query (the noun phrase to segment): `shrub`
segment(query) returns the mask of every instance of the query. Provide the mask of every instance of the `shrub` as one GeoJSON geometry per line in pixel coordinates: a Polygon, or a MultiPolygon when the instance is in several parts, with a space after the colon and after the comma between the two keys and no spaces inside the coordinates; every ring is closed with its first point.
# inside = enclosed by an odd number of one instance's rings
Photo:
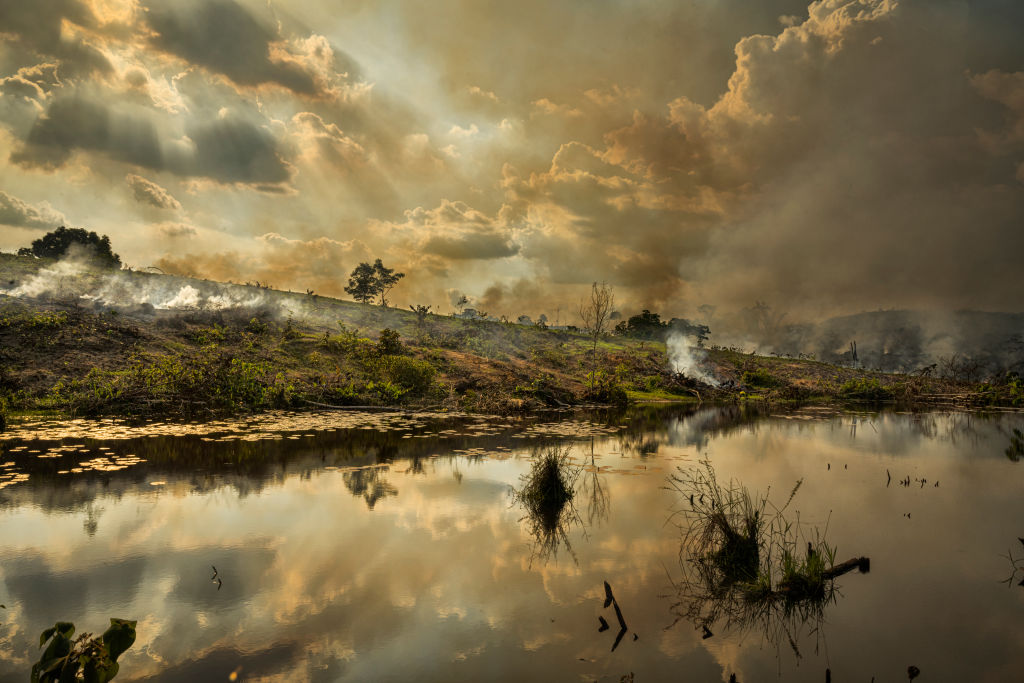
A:
{"type": "Polygon", "coordinates": [[[894,396],[893,390],[889,387],[881,384],[877,378],[854,378],[847,381],[840,386],[839,393],[842,397],[854,399],[867,400],[891,400],[894,396]]]}
{"type": "Polygon", "coordinates": [[[93,637],[87,632],[72,640],[75,630],[74,624],[69,622],[57,622],[54,626],[43,631],[40,637],[40,647],[49,643],[37,662],[32,666],[31,677],[32,683],[58,682],[82,680],[104,683],[114,678],[119,670],[118,657],[131,647],[136,639],[136,621],[110,618],[110,627],[99,637],[93,637]]]}
{"type": "Polygon", "coordinates": [[[380,334],[377,346],[380,355],[385,356],[396,356],[402,354],[404,350],[399,333],[389,328],[384,328],[380,334]]]}
{"type": "Polygon", "coordinates": [[[403,356],[390,356],[385,358],[382,364],[384,373],[391,382],[402,387],[411,394],[420,395],[428,392],[433,385],[435,374],[435,369],[429,362],[414,358],[403,356]]]}
{"type": "Polygon", "coordinates": [[[744,372],[742,379],[743,384],[750,386],[764,388],[773,388],[784,385],[783,381],[770,374],[765,368],[759,368],[755,370],[744,372]]]}

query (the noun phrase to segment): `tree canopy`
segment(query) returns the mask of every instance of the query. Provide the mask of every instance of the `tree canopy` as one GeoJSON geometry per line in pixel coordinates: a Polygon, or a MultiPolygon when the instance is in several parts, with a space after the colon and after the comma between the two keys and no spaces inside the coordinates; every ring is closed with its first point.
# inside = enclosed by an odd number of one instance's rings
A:
{"type": "Polygon", "coordinates": [[[382,260],[378,258],[373,265],[365,262],[360,263],[352,272],[345,290],[356,300],[363,303],[367,303],[379,296],[381,306],[386,307],[388,303],[386,295],[405,275],[383,265],[382,260]]]}
{"type": "Polygon", "coordinates": [[[676,332],[697,339],[698,345],[702,345],[709,338],[710,328],[706,325],[695,323],[683,318],[673,318],[669,321],[663,321],[658,313],[653,313],[645,309],[639,314],[633,316],[617,324],[614,329],[616,334],[641,339],[664,339],[669,332],[676,332]]]}
{"type": "Polygon", "coordinates": [[[74,255],[75,249],[80,250],[81,255],[101,266],[113,268],[121,268],[121,260],[118,254],[112,252],[110,240],[107,235],[99,235],[93,231],[89,231],[79,228],[69,228],[62,226],[32,242],[31,249],[25,249],[19,250],[19,254],[30,253],[38,257],[59,258],[63,257],[70,252],[74,255]]]}

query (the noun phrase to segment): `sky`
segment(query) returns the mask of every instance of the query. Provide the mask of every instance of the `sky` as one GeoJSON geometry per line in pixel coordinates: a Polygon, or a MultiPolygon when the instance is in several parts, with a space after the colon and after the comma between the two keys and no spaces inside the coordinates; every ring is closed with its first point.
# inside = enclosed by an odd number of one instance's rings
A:
{"type": "Polygon", "coordinates": [[[644,308],[694,319],[701,304],[736,310],[763,301],[797,319],[890,308],[1020,310],[1024,277],[1024,5],[1014,0],[760,0],[522,0],[514,3],[485,0],[304,0],[0,0],[0,250],[13,251],[61,224],[107,233],[127,265],[220,280],[264,282],[278,288],[340,296],[354,266],[377,257],[407,275],[390,297],[394,305],[429,304],[446,313],[460,294],[491,315],[545,314],[566,323],[592,282],[608,282],[626,315],[644,308]]]}

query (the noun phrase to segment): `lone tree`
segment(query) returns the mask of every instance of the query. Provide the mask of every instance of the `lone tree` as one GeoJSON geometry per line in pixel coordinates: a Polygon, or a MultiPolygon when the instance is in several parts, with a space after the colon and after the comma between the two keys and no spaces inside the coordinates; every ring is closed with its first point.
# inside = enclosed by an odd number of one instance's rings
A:
{"type": "Polygon", "coordinates": [[[357,301],[363,303],[368,303],[376,296],[374,268],[368,263],[362,262],[352,272],[350,276],[348,286],[345,287],[345,291],[352,296],[357,301]]]}
{"type": "Polygon", "coordinates": [[[606,283],[593,282],[589,299],[585,299],[580,302],[578,309],[578,313],[584,324],[583,326],[586,333],[593,338],[593,365],[591,375],[591,389],[593,389],[596,374],[597,346],[600,336],[606,332],[609,325],[609,318],[614,302],[613,288],[606,283]]]}
{"type": "Polygon", "coordinates": [[[351,273],[348,286],[344,288],[357,302],[368,303],[378,296],[380,297],[380,306],[387,307],[386,295],[397,283],[400,279],[404,277],[404,273],[395,273],[393,269],[383,266],[381,259],[376,259],[373,265],[365,262],[359,264],[351,273]]]}
{"type": "Polygon", "coordinates": [[[69,228],[62,226],[32,242],[30,250],[26,248],[19,250],[19,254],[25,255],[29,253],[38,257],[59,258],[77,250],[87,259],[102,267],[121,268],[121,260],[118,254],[112,252],[110,240],[107,235],[99,235],[93,231],[89,231],[79,228],[69,228]]]}

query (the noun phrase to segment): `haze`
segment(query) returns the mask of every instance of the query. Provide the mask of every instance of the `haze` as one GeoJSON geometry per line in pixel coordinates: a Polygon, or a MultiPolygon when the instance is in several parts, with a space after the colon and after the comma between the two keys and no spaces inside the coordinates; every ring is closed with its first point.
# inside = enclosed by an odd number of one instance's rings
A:
{"type": "Polygon", "coordinates": [[[18,249],[60,223],[108,234],[128,265],[221,280],[268,282],[277,287],[339,296],[355,264],[378,257],[408,275],[392,296],[395,305],[431,304],[444,311],[459,294],[493,315],[567,313],[593,280],[613,284],[619,308],[693,317],[701,303],[737,310],[759,300],[806,319],[881,308],[1020,310],[1024,236],[1024,6],[1012,0],[904,0],[624,1],[265,2],[261,0],[0,0],[0,250],[18,249]]]}

